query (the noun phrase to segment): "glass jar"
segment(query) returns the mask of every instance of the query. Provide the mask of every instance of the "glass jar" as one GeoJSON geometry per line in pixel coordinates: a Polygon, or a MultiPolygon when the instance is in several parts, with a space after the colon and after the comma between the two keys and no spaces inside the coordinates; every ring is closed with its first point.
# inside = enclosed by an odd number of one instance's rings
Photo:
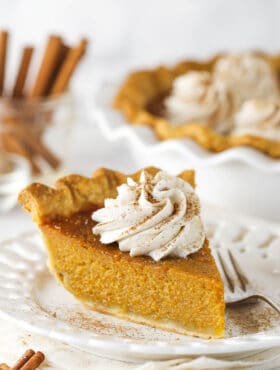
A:
{"type": "Polygon", "coordinates": [[[5,191],[1,193],[1,187],[6,189],[9,182],[13,193],[20,191],[19,187],[11,184],[17,182],[25,186],[27,176],[31,182],[30,174],[32,174],[33,179],[41,181],[42,178],[47,179],[48,176],[55,176],[55,173],[63,171],[63,166],[67,158],[69,152],[71,128],[74,120],[74,101],[69,93],[55,97],[32,100],[26,99],[22,99],[0,98],[0,203],[2,203],[2,209],[7,207],[4,205],[12,202],[3,202],[5,191]],[[16,174],[20,175],[23,180],[22,182],[16,174]]]}
{"type": "Polygon", "coordinates": [[[68,153],[68,147],[70,135],[70,129],[72,125],[74,117],[74,103],[71,94],[64,94],[54,98],[47,98],[35,100],[21,99],[18,100],[6,98],[0,99],[0,138],[2,151],[19,155],[25,158],[28,162],[34,175],[38,175],[45,174],[50,171],[55,171],[63,166],[64,160],[68,153]]]}

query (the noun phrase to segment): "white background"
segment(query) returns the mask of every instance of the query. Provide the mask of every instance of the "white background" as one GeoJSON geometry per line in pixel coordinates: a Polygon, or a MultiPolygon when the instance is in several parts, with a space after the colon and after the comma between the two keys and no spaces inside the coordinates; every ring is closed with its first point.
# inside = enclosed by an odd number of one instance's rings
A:
{"type": "MultiPolygon", "coordinates": [[[[92,42],[84,68],[87,72],[87,84],[94,83],[89,78],[99,65],[112,71],[116,65],[124,65],[139,66],[172,60],[188,56],[205,57],[217,51],[226,50],[238,50],[250,48],[262,49],[273,52],[280,50],[279,40],[280,28],[279,16],[280,12],[280,1],[276,0],[160,0],[76,0],[0,0],[0,27],[8,28],[12,33],[12,64],[17,62],[18,44],[31,43],[43,46],[46,35],[51,32],[58,32],[65,36],[67,41],[73,43],[81,36],[87,36],[92,42]]],[[[81,69],[79,82],[86,80],[81,69]]]]}

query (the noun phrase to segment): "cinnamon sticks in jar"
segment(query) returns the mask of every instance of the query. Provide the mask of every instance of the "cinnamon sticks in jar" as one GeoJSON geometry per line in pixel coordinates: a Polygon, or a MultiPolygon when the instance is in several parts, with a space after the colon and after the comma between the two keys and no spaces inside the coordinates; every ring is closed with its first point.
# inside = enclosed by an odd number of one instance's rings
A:
{"type": "Polygon", "coordinates": [[[51,108],[49,103],[64,93],[67,89],[77,67],[82,58],[85,54],[87,46],[87,42],[84,38],[76,45],[72,47],[66,45],[61,37],[57,35],[49,35],[39,67],[33,79],[30,75],[30,66],[34,52],[34,48],[30,46],[23,48],[17,73],[15,75],[14,83],[10,93],[5,85],[6,75],[7,54],[9,35],[7,31],[0,31],[0,99],[1,111],[0,143],[1,149],[23,156],[28,159],[34,174],[41,174],[41,167],[37,162],[46,162],[50,168],[57,168],[61,161],[47,148],[43,141],[44,131],[50,125],[55,114],[56,104],[51,108]],[[25,85],[29,79],[31,88],[25,85]],[[48,122],[39,122],[42,118],[48,122]],[[43,130],[38,127],[42,124],[43,130]]]}
{"type": "Polygon", "coordinates": [[[67,89],[69,82],[74,71],[81,59],[84,55],[86,50],[87,44],[87,40],[83,38],[76,47],[72,48],[68,51],[67,56],[61,66],[61,68],[55,79],[52,87],[50,90],[50,95],[55,95],[60,94],[67,89]]]}
{"type": "Polygon", "coordinates": [[[33,47],[25,47],[22,52],[22,55],[17,75],[13,89],[12,96],[14,98],[22,98],[26,80],[33,52],[33,47]]]}
{"type": "Polygon", "coordinates": [[[0,96],[2,96],[3,95],[5,78],[6,66],[7,49],[8,41],[8,32],[6,31],[1,31],[0,34],[0,96]]]}

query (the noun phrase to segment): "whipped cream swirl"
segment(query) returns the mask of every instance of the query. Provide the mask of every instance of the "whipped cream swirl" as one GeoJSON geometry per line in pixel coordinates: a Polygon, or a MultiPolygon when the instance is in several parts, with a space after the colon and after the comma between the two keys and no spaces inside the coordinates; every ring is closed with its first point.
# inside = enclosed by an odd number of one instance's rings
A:
{"type": "Polygon", "coordinates": [[[245,102],[242,106],[239,112],[236,113],[235,118],[235,128],[232,134],[239,135],[250,135],[262,137],[273,140],[280,140],[280,101],[273,101],[257,99],[253,99],[245,102]]]}
{"type": "Polygon", "coordinates": [[[231,127],[232,107],[232,101],[231,96],[224,83],[218,80],[213,79],[210,73],[205,71],[201,72],[192,71],[180,76],[174,80],[172,92],[170,96],[166,98],[165,103],[169,120],[174,124],[191,123],[199,123],[205,126],[209,126],[222,133],[229,131],[231,127]]]}
{"type": "Polygon", "coordinates": [[[162,170],[153,177],[143,170],[138,183],[128,177],[127,184],[123,184],[117,188],[118,194],[117,199],[106,199],[104,208],[98,210],[92,214],[92,219],[98,222],[93,229],[93,234],[99,234],[102,243],[118,242],[120,251],[129,252],[131,256],[148,255],[157,261],[167,256],[185,258],[190,254],[199,250],[204,245],[205,234],[200,215],[200,204],[198,198],[190,184],[179,178],[169,175],[162,170]]]}
{"type": "Polygon", "coordinates": [[[262,57],[253,53],[247,52],[249,53],[229,54],[218,59],[214,67],[213,74],[215,78],[221,81],[226,85],[233,95],[235,104],[237,108],[246,100],[256,98],[274,98],[279,95],[277,79],[269,63],[262,57]]]}

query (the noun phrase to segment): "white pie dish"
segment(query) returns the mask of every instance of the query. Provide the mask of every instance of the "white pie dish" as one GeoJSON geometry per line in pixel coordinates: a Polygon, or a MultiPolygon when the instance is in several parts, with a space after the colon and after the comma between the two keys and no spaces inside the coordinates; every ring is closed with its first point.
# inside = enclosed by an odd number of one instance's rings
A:
{"type": "Polygon", "coordinates": [[[246,147],[233,148],[219,153],[210,153],[189,139],[178,139],[159,141],[154,134],[151,128],[141,125],[134,125],[128,124],[121,113],[112,109],[112,100],[119,86],[117,83],[104,83],[100,88],[95,96],[94,103],[90,102],[88,107],[91,118],[95,121],[108,141],[116,141],[126,138],[130,146],[131,152],[140,167],[154,165],[175,174],[179,171],[189,167],[195,168],[197,176],[197,190],[200,197],[207,202],[242,213],[275,221],[280,221],[280,213],[279,209],[280,199],[280,160],[273,159],[252,148],[246,147]]]}

